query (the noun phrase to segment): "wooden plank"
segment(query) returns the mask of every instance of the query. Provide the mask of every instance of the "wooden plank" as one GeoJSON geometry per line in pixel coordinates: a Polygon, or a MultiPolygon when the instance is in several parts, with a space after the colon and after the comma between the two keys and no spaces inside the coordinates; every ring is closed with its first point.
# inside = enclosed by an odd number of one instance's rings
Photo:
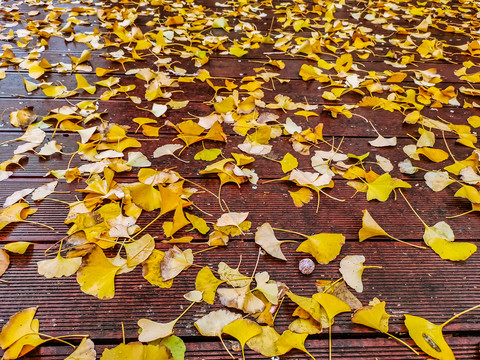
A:
{"type": "MultiPolygon", "coordinates": [[[[192,116],[206,116],[215,111],[211,105],[191,100],[185,108],[175,110],[169,109],[166,113],[166,118],[156,118],[149,112],[137,109],[130,100],[122,99],[114,99],[107,101],[98,101],[98,113],[105,112],[102,119],[131,127],[130,132],[136,131],[138,125],[130,120],[136,117],[148,117],[158,121],[158,126],[163,124],[166,119],[176,124],[187,119],[192,119],[192,116]]],[[[340,114],[335,120],[331,115],[320,108],[315,111],[321,116],[311,117],[308,121],[302,116],[294,115],[295,111],[287,111],[258,108],[259,113],[273,113],[279,116],[278,122],[284,124],[288,116],[304,129],[315,126],[320,122],[324,123],[323,136],[348,137],[371,137],[375,135],[371,127],[362,118],[354,116],[351,120],[340,114]]],[[[368,118],[382,135],[389,137],[393,136],[404,137],[409,133],[413,135],[417,132],[418,125],[409,125],[403,122],[405,115],[397,111],[391,112],[381,109],[373,111],[369,108],[360,107],[351,111],[354,113],[368,118]]],[[[34,98],[23,96],[18,99],[0,99],[0,105],[6,110],[4,118],[4,126],[0,128],[0,132],[4,134],[9,131],[18,132],[18,128],[11,126],[8,121],[10,112],[30,105],[38,116],[46,116],[51,110],[77,103],[77,100],[34,98]]],[[[439,109],[424,108],[421,113],[428,118],[436,119],[441,118],[454,124],[467,125],[467,118],[478,114],[478,109],[472,108],[465,109],[461,108],[444,107],[439,109]]],[[[171,134],[176,132],[168,126],[160,129],[160,134],[171,134]]],[[[230,126],[224,125],[224,131],[228,134],[234,134],[230,126]]],[[[150,103],[144,101],[140,106],[151,109],[150,103]]],[[[100,124],[92,121],[85,126],[87,127],[100,124]]],[[[446,139],[455,136],[449,133],[445,133],[446,139]]],[[[60,128],[57,132],[63,136],[63,132],[60,128]]],[[[54,128],[44,130],[51,133],[54,128]]]]}
{"type": "MultiPolygon", "coordinates": [[[[332,343],[332,359],[340,359],[344,360],[353,359],[404,360],[409,359],[427,359],[426,355],[422,353],[420,357],[394,341],[380,337],[369,339],[334,339],[332,343]]],[[[225,359],[229,356],[220,342],[213,340],[202,342],[192,342],[186,341],[186,359],[201,359],[210,360],[225,359]]],[[[477,348],[480,338],[475,336],[447,338],[447,342],[453,350],[457,359],[479,359],[477,348]]],[[[22,359],[35,360],[45,359],[54,360],[64,360],[73,350],[67,346],[43,345],[27,355],[22,359]]],[[[317,359],[328,358],[328,340],[310,337],[306,340],[306,349],[317,359]]],[[[282,359],[312,359],[307,355],[297,350],[293,350],[282,356],[282,359]]],[[[236,358],[242,358],[237,343],[227,338],[226,345],[236,358]]],[[[254,352],[247,347],[245,353],[246,359],[264,359],[266,358],[254,352]]],[[[102,344],[96,346],[97,355],[101,354],[106,347],[110,349],[118,344],[110,343],[108,345],[102,344]]]]}
{"type": "MultiPolygon", "coordinates": [[[[21,309],[32,306],[40,306],[37,313],[42,332],[52,335],[60,335],[68,333],[86,333],[101,341],[121,339],[121,323],[124,323],[127,338],[135,338],[137,334],[137,321],[144,317],[161,322],[167,322],[179,315],[189,303],[181,297],[187,292],[193,290],[198,267],[207,265],[216,270],[218,262],[224,261],[234,268],[242,258],[240,270],[247,276],[251,275],[256,263],[258,250],[257,245],[247,242],[233,242],[226,248],[218,248],[194,256],[195,266],[183,272],[175,279],[172,289],[161,289],[153,287],[142,278],[140,268],[116,277],[116,293],[114,299],[101,301],[82,293],[74,277],[58,279],[45,279],[36,273],[36,262],[45,258],[43,252],[47,245],[35,245],[35,251],[29,250],[25,256],[12,255],[12,267],[2,278],[10,282],[1,286],[0,291],[4,304],[0,310],[0,318],[5,320],[21,309]]],[[[297,262],[308,255],[295,252],[296,244],[285,244],[282,248],[288,261],[284,262],[266,255],[261,256],[257,271],[267,271],[272,279],[286,283],[293,293],[309,297],[316,292],[315,279],[334,280],[340,277],[338,270],[339,260],[346,254],[364,254],[367,259],[366,265],[381,265],[384,269],[367,269],[363,276],[364,292],[355,295],[366,305],[374,296],[386,301],[388,313],[394,315],[390,320],[391,333],[405,332],[402,315],[406,313],[424,317],[437,324],[442,323],[455,314],[477,304],[480,289],[474,285],[479,281],[478,269],[480,258],[477,254],[464,263],[452,263],[441,259],[430,251],[422,251],[394,242],[371,242],[345,244],[338,259],[327,265],[318,265],[311,276],[300,275],[297,262]]],[[[179,336],[200,337],[192,325],[195,320],[213,310],[224,308],[217,299],[214,305],[198,304],[181,318],[175,328],[175,333],[179,336]]],[[[350,322],[350,314],[342,314],[337,317],[332,330],[336,336],[376,336],[372,331],[350,322]]],[[[444,333],[458,335],[462,332],[479,331],[478,314],[471,313],[445,327],[444,333]]],[[[287,298],[281,306],[275,322],[276,329],[283,331],[293,319],[292,315],[296,305],[287,298]]],[[[158,244],[160,249],[166,250],[171,245],[158,244]]],[[[193,252],[205,247],[193,246],[193,252]]]]}
{"type": "MultiPolygon", "coordinates": [[[[181,161],[171,156],[153,157],[154,152],[158,147],[173,143],[184,145],[180,140],[174,140],[176,136],[163,134],[156,138],[147,138],[141,135],[132,135],[141,142],[141,148],[130,148],[124,152],[139,151],[150,159],[152,167],[160,169],[171,167],[177,167],[182,176],[191,179],[206,178],[212,178],[212,175],[201,175],[201,171],[214,162],[195,160],[195,155],[204,148],[220,148],[225,157],[231,157],[232,153],[238,154],[243,153],[238,146],[244,142],[244,137],[234,135],[227,137],[227,143],[210,141],[200,142],[191,145],[180,153],[181,161]],[[184,166],[183,162],[187,162],[188,166],[184,166]]],[[[20,161],[25,170],[13,165],[8,169],[14,171],[14,177],[42,177],[49,173],[47,169],[58,170],[77,167],[90,163],[81,159],[79,155],[74,156],[70,155],[77,151],[80,140],[78,135],[61,134],[50,138],[63,146],[62,150],[64,154],[56,154],[46,157],[35,155],[30,152],[25,154],[29,158],[20,161]]],[[[370,153],[366,160],[369,168],[380,174],[385,172],[375,163],[377,154],[390,160],[394,168],[390,173],[392,176],[407,180],[423,180],[425,171],[420,171],[410,176],[401,173],[397,164],[409,157],[403,152],[402,147],[416,143],[411,139],[397,138],[397,146],[377,148],[368,144],[373,138],[344,138],[341,144],[339,153],[360,155],[370,153]]],[[[302,155],[294,150],[288,137],[280,137],[271,140],[272,150],[266,157],[254,155],[255,161],[246,167],[255,170],[261,180],[276,179],[286,176],[279,164],[271,160],[280,161],[288,153],[292,154],[298,161],[298,170],[314,172],[311,159],[317,150],[330,151],[332,146],[325,144],[320,144],[312,148],[309,155],[302,155]]],[[[414,165],[427,170],[440,170],[454,162],[450,159],[438,163],[434,163],[421,155],[421,160],[411,160],[414,165]]],[[[473,154],[471,149],[457,144],[450,138],[447,143],[456,159],[462,160],[473,154]]],[[[6,161],[12,157],[16,148],[24,142],[13,142],[0,148],[0,162],[6,161]]],[[[22,133],[9,132],[2,135],[4,141],[18,138],[22,133]]],[[[131,172],[118,173],[118,177],[136,177],[137,169],[131,172]]],[[[325,137],[326,141],[337,147],[342,139],[329,138],[325,137]]],[[[439,149],[448,150],[440,137],[434,147],[439,149]]],[[[364,131],[376,136],[371,128],[364,131]]],[[[364,125],[363,120],[359,120],[359,125],[364,125]]],[[[343,179],[339,174],[335,179],[343,179]]],[[[345,162],[353,164],[355,160],[345,162]]],[[[41,145],[35,150],[40,151],[41,145]]]]}
{"type": "MultiPolygon", "coordinates": [[[[342,96],[341,103],[324,100],[321,95],[328,89],[316,81],[291,80],[290,82],[282,84],[275,83],[276,88],[275,92],[265,91],[265,95],[262,101],[274,103],[274,97],[279,94],[290,96],[293,101],[305,103],[323,105],[357,104],[363,97],[362,95],[350,92],[342,96]]],[[[177,101],[189,100],[193,98],[199,101],[211,101],[215,94],[213,90],[207,83],[197,83],[184,85],[179,88],[169,88],[168,91],[177,90],[182,90],[182,92],[176,93],[172,98],[177,101]]],[[[11,74],[6,82],[0,83],[1,89],[0,97],[31,97],[35,99],[42,98],[45,96],[40,89],[36,90],[31,94],[28,94],[23,84],[22,79],[19,74],[11,74]]],[[[129,92],[129,96],[135,96],[143,98],[145,94],[145,81],[133,77],[126,79],[122,77],[119,84],[123,86],[130,85],[135,85],[135,90],[129,92]]],[[[77,83],[74,77],[67,77],[57,74],[52,74],[49,81],[62,83],[67,89],[72,90],[77,87],[77,83]]],[[[75,100],[96,100],[106,89],[101,88],[97,90],[98,94],[91,95],[83,91],[74,97],[75,100]]],[[[472,101],[471,97],[460,93],[457,95],[457,99],[461,104],[465,100],[472,101]]],[[[99,80],[95,75],[86,74],[85,77],[89,83],[93,83],[99,80]]],[[[444,89],[450,86],[454,86],[455,90],[458,90],[460,84],[446,83],[442,83],[440,88],[444,89]]],[[[379,94],[379,97],[386,98],[387,94],[379,94]]],[[[120,98],[126,98],[123,94],[118,96],[120,98]]]]}
{"type": "MultiPolygon", "coordinates": [[[[326,194],[347,201],[339,202],[321,194],[318,214],[316,211],[316,197],[308,204],[296,210],[287,191],[298,191],[298,186],[286,182],[254,185],[244,184],[239,187],[233,184],[226,184],[222,190],[222,196],[231,211],[250,212],[249,220],[252,221],[252,230],[266,221],[274,227],[293,230],[306,234],[312,234],[322,232],[341,232],[349,239],[358,239],[358,231],[361,226],[362,210],[366,208],[388,233],[404,240],[414,240],[423,238],[424,226],[408,207],[398,193],[395,201],[393,193],[387,202],[367,201],[365,194],[358,194],[352,199],[355,191],[342,181],[337,181],[334,188],[325,190],[326,194]],[[408,227],[398,226],[407,223],[408,227]]],[[[63,223],[68,213],[68,206],[52,201],[44,200],[35,204],[39,211],[28,219],[55,227],[55,231],[29,224],[11,224],[5,227],[2,234],[3,239],[35,241],[56,241],[62,238],[69,228],[63,223]]],[[[414,208],[420,213],[423,220],[430,226],[441,221],[445,221],[445,217],[460,214],[471,209],[470,203],[465,199],[453,197],[455,190],[448,188],[432,196],[432,191],[422,182],[418,182],[404,192],[414,208]]],[[[478,215],[473,213],[448,220],[458,240],[471,240],[478,239],[475,230],[480,225],[478,215]]],[[[27,179],[8,179],[0,189],[0,198],[5,198],[15,191],[27,188],[37,187],[48,181],[44,179],[31,178],[27,179]]],[[[217,200],[212,194],[200,193],[190,198],[198,207],[214,216],[205,218],[209,221],[215,221],[222,213],[217,200]]],[[[50,196],[63,201],[74,202],[77,186],[60,183],[56,191],[71,191],[71,194],[59,194],[50,196]]],[[[150,232],[163,238],[162,221],[171,220],[172,214],[167,214],[149,228],[150,232]]],[[[218,190],[219,182],[208,179],[197,179],[196,183],[216,194],[218,190]]],[[[147,224],[156,216],[157,212],[145,212],[138,222],[140,226],[147,224]]],[[[288,239],[292,236],[279,233],[279,238],[288,239]]],[[[191,209],[194,214],[205,217],[200,211],[191,209]]],[[[247,233],[244,238],[253,239],[253,233],[247,233]]],[[[195,232],[192,236],[201,239],[206,239],[195,232]]]]}
{"type": "MultiPolygon", "coordinates": [[[[237,79],[241,79],[246,76],[253,76],[257,74],[253,68],[262,68],[261,57],[257,59],[242,58],[240,62],[238,58],[220,56],[212,56],[210,61],[201,68],[210,72],[213,77],[221,77],[237,79]]],[[[415,67],[414,71],[425,71],[434,68],[444,83],[466,83],[453,73],[462,67],[462,64],[440,63],[434,64],[429,63],[420,63],[415,67]]],[[[302,58],[293,58],[289,56],[284,57],[285,68],[281,70],[275,67],[267,67],[268,71],[279,73],[281,79],[300,79],[299,72],[303,64],[317,66],[315,61],[302,58]]],[[[125,70],[118,64],[100,56],[103,52],[93,52],[92,56],[88,63],[95,69],[99,67],[110,69],[117,69],[108,76],[121,76],[125,74],[125,70]]],[[[379,56],[367,61],[360,60],[356,61],[360,69],[382,73],[389,68],[379,56]]],[[[147,52],[144,61],[128,62],[124,64],[127,71],[133,69],[144,68],[157,69],[155,62],[159,59],[147,52]]],[[[167,56],[174,62],[181,62],[181,68],[185,69],[188,75],[198,73],[199,68],[195,66],[194,61],[187,59],[183,59],[178,55],[167,56]]],[[[53,64],[58,62],[58,53],[46,50],[41,57],[53,64]]],[[[414,73],[407,72],[408,75],[400,86],[411,86],[415,77],[414,73]]],[[[332,63],[337,60],[334,56],[326,54],[322,59],[332,63]]],[[[18,72],[11,65],[7,71],[7,78],[18,72]]],[[[331,70],[322,70],[324,74],[337,76],[337,72],[332,68],[331,70]]],[[[25,57],[28,53],[14,51],[17,57],[25,57]]],[[[28,77],[28,71],[19,69],[23,77],[28,77]]],[[[45,77],[55,73],[55,71],[45,71],[45,77]]],[[[267,57],[263,56],[264,62],[268,61],[267,57]]],[[[436,86],[442,88],[442,82],[436,86]]],[[[390,71],[401,71],[404,69],[398,69],[390,71]]],[[[77,72],[83,74],[89,74],[82,71],[77,72]]],[[[63,61],[69,63],[69,58],[63,61]]],[[[170,77],[176,77],[171,72],[170,77]]],[[[159,71],[166,71],[160,67],[159,71]]]]}

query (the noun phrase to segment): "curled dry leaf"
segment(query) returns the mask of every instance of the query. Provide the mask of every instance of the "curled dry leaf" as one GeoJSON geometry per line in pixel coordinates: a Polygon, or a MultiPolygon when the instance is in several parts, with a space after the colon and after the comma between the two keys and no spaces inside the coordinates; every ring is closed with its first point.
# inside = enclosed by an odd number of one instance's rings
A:
{"type": "Polygon", "coordinates": [[[8,267],[10,263],[9,259],[9,255],[4,251],[1,248],[0,250],[0,276],[2,276],[4,274],[8,267]]]}
{"type": "Polygon", "coordinates": [[[68,356],[65,360],[95,360],[96,358],[96,352],[94,348],[94,344],[92,340],[85,337],[77,347],[73,353],[68,356]]]}

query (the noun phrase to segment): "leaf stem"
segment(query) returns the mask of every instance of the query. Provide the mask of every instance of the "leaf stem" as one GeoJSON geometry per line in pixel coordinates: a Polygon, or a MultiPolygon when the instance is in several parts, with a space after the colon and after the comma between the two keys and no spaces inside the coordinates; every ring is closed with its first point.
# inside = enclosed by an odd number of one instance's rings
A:
{"type": "Polygon", "coordinates": [[[412,351],[417,355],[419,355],[419,353],[412,347],[404,341],[397,337],[387,332],[385,332],[385,334],[408,348],[412,351]]]}
{"type": "Polygon", "coordinates": [[[28,220],[23,220],[20,222],[22,222],[38,225],[42,226],[54,231],[55,229],[52,227],[48,225],[37,222],[32,221],[28,220]]]}
{"type": "Polygon", "coordinates": [[[441,325],[442,328],[452,321],[461,316],[469,312],[478,309],[476,308],[480,308],[480,304],[477,305],[459,313],[454,316],[445,322],[441,325]]]}
{"type": "Polygon", "coordinates": [[[295,231],[282,229],[278,228],[272,228],[273,230],[285,232],[294,234],[304,237],[308,238],[309,236],[295,231]]]}
{"type": "Polygon", "coordinates": [[[422,223],[426,228],[428,227],[427,225],[414,209],[403,193],[401,189],[398,189],[400,193],[410,208],[422,223]]]}
{"type": "Polygon", "coordinates": [[[427,247],[419,245],[416,245],[399,239],[392,236],[388,234],[385,235],[394,240],[410,246],[420,249],[427,249],[427,247]]]}
{"type": "Polygon", "coordinates": [[[235,358],[229,350],[224,342],[222,337],[221,336],[220,334],[219,336],[220,340],[226,351],[227,351],[231,358],[235,360],[235,358]]]}
{"type": "Polygon", "coordinates": [[[207,248],[193,253],[193,255],[196,255],[203,252],[217,248],[219,246],[214,246],[207,248]]]}

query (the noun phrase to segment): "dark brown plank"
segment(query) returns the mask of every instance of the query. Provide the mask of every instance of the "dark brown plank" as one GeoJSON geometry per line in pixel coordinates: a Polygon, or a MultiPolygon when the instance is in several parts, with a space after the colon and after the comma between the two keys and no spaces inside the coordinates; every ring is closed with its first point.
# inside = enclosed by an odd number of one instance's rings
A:
{"type": "MultiPolygon", "coordinates": [[[[423,354],[419,357],[394,341],[384,338],[362,339],[333,339],[332,346],[332,359],[380,359],[385,360],[424,359],[428,358],[423,354]]],[[[185,357],[187,359],[226,359],[228,355],[219,341],[212,340],[204,342],[186,342],[187,351],[185,357]]],[[[477,348],[480,338],[473,336],[467,337],[450,337],[446,340],[454,352],[457,359],[479,359],[477,348]]],[[[33,360],[45,359],[54,360],[61,360],[65,358],[72,352],[71,348],[64,346],[43,345],[23,358],[33,360]]],[[[309,352],[318,359],[328,358],[328,342],[324,339],[310,339],[306,340],[306,347],[309,352]]],[[[281,357],[287,359],[312,359],[298,350],[293,350],[281,357]]],[[[241,354],[236,343],[227,339],[226,344],[237,358],[241,358],[241,354]]],[[[264,359],[266,358],[247,348],[244,355],[249,359],[264,359]]],[[[99,356],[105,348],[112,348],[118,344],[113,343],[108,345],[96,345],[96,351],[99,356]]]]}

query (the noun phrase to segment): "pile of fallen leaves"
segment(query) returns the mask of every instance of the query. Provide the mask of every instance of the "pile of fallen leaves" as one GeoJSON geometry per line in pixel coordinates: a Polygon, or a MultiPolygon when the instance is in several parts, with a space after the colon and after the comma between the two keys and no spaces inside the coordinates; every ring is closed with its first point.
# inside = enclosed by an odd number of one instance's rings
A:
{"type": "MultiPolygon", "coordinates": [[[[46,259],[38,262],[38,273],[48,279],[75,275],[81,291],[102,300],[115,296],[115,279],[141,265],[144,277],[152,286],[171,288],[176,277],[196,266],[194,259],[214,247],[227,247],[230,240],[249,233],[256,214],[230,210],[229,199],[222,198],[222,185],[251,183],[252,191],[271,181],[286,182],[298,188],[289,192],[292,212],[316,199],[316,213],[323,197],[347,203],[358,193],[364,193],[368,201],[404,201],[424,226],[424,247],[389,235],[365,208],[358,236],[360,242],[375,236],[387,237],[422,250],[428,247],[446,261],[466,261],[478,249],[473,243],[457,242],[448,222],[427,224],[408,201],[412,188],[408,177],[420,172],[433,193],[451,187],[474,211],[480,211],[479,153],[475,128],[479,128],[480,64],[480,8],[476,2],[431,1],[426,3],[341,1],[236,1],[204,5],[189,1],[152,0],[135,3],[48,2],[30,0],[7,3],[1,11],[0,89],[22,79],[27,106],[30,97],[49,98],[38,115],[34,106],[1,109],[3,121],[23,132],[21,136],[3,142],[12,156],[0,164],[0,182],[17,176],[28,158],[49,159],[46,184],[16,191],[7,197],[0,212],[0,229],[17,222],[54,229],[29,218],[38,211],[32,204],[50,200],[68,208],[67,233],[46,251],[46,259]],[[370,127],[376,138],[365,141],[368,148],[395,148],[404,160],[398,161],[343,146],[344,138],[324,136],[328,131],[321,118],[342,120],[351,127],[370,127]],[[400,113],[411,140],[401,147],[395,137],[385,137],[376,129],[382,126],[365,116],[367,110],[400,113]],[[86,49],[60,61],[47,50],[59,39],[86,49]],[[473,115],[454,123],[432,115],[437,108],[468,108],[473,115]],[[102,108],[115,102],[141,116],[118,120],[102,108]],[[191,179],[192,168],[203,178],[220,180],[217,192],[191,179]],[[283,177],[260,179],[265,170],[255,165],[264,160],[283,177]],[[60,183],[73,190],[70,202],[54,198],[60,183]],[[331,193],[336,184],[346,184],[352,188],[341,200],[331,193]],[[199,195],[212,197],[213,209],[203,208],[195,201],[199,195]],[[75,135],[75,149],[70,142],[62,143],[58,133],[75,135]],[[463,43],[448,43],[447,34],[462,34],[463,43]],[[187,244],[203,242],[208,246],[195,253],[187,244]],[[166,252],[155,248],[160,241],[172,244],[166,252]],[[151,232],[152,224],[161,224],[163,235],[151,232]],[[453,154],[458,146],[466,156],[459,158],[453,154]],[[391,175],[397,167],[403,179],[391,175]]],[[[175,324],[194,304],[220,302],[226,309],[214,310],[193,323],[202,336],[231,336],[239,341],[243,357],[245,346],[267,357],[279,356],[297,348],[313,358],[304,345],[306,338],[332,326],[336,314],[353,311],[352,322],[373,328],[419,353],[399,337],[389,333],[386,303],[375,298],[365,307],[348,288],[363,292],[362,271],[376,266],[364,266],[365,256],[347,255],[340,261],[340,280],[317,281],[317,293],[307,296],[293,293],[284,281],[274,280],[261,267],[260,256],[253,274],[247,275],[221,261],[216,271],[207,266],[198,270],[194,288],[183,297],[192,303],[177,319],[164,323],[140,318],[138,343],[123,344],[103,352],[102,359],[184,359],[185,344],[173,334],[175,324]],[[297,304],[290,326],[281,335],[275,330],[274,321],[284,300],[297,304]]],[[[4,359],[16,359],[48,341],[83,338],[68,359],[95,359],[94,343],[84,335],[53,337],[40,333],[35,308],[28,308],[12,316],[0,333],[4,359]]],[[[339,256],[346,237],[339,233],[302,234],[293,229],[276,229],[266,222],[253,231],[260,250],[279,261],[287,261],[274,231],[302,237],[295,251],[309,254],[318,264],[328,264],[339,256]]],[[[418,316],[405,315],[405,325],[413,341],[429,356],[440,359],[455,358],[443,336],[441,328],[476,305],[438,326],[418,316]]],[[[24,254],[32,242],[8,242],[0,251],[0,276],[9,270],[9,253],[24,254]]],[[[301,271],[309,275],[315,265],[312,261],[301,264],[301,271]]]]}

